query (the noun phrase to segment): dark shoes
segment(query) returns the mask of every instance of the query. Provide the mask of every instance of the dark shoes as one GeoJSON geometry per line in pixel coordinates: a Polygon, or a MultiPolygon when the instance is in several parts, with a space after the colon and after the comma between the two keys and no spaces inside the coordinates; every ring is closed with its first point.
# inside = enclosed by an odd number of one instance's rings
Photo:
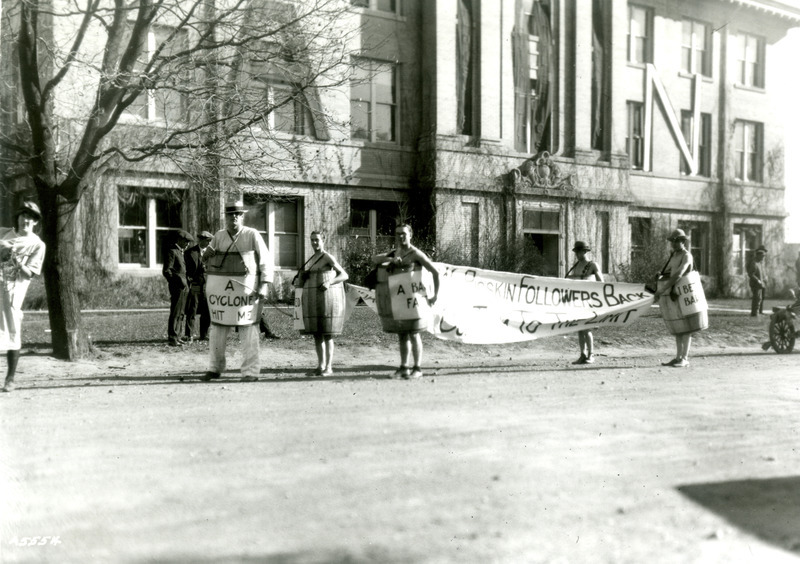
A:
{"type": "Polygon", "coordinates": [[[270,331],[271,332],[264,332],[264,337],[265,339],[274,340],[278,340],[282,338],[278,335],[270,331]]]}
{"type": "Polygon", "coordinates": [[[179,347],[184,345],[183,341],[179,339],[169,339],[168,344],[170,346],[175,347],[179,347]]]}
{"type": "Polygon", "coordinates": [[[200,380],[205,381],[210,381],[220,379],[221,377],[220,373],[208,371],[204,375],[200,377],[200,380]]]}

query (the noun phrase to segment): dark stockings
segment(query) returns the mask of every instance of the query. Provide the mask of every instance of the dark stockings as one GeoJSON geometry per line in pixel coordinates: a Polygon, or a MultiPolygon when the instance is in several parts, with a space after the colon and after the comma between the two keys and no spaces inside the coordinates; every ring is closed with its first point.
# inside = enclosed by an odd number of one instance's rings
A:
{"type": "Polygon", "coordinates": [[[20,350],[8,350],[7,353],[7,372],[6,381],[13,381],[15,375],[16,369],[20,354],[20,350]]]}

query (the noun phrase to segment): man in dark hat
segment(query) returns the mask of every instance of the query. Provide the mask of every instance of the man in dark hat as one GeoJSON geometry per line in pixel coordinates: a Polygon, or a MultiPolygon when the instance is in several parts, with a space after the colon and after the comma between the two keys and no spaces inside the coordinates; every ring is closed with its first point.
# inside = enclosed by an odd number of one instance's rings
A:
{"type": "Polygon", "coordinates": [[[185,325],[185,315],[186,301],[189,290],[184,252],[187,247],[195,238],[187,231],[179,230],[174,234],[172,242],[165,253],[162,273],[168,282],[170,295],[170,312],[168,322],[168,345],[173,346],[180,346],[190,339],[182,337],[185,325]]]}
{"type": "Polygon", "coordinates": [[[751,307],[751,316],[756,318],[759,314],[763,314],[763,304],[764,292],[766,281],[762,262],[768,250],[762,245],[756,249],[754,258],[747,263],[746,268],[750,288],[752,296],[751,307]]]}
{"type": "Polygon", "coordinates": [[[185,337],[191,339],[197,334],[196,327],[196,315],[200,314],[199,335],[199,340],[204,341],[208,339],[208,332],[210,325],[210,315],[205,295],[205,264],[202,258],[203,253],[208,246],[213,236],[209,231],[201,231],[197,237],[198,244],[189,247],[184,253],[187,280],[189,284],[189,290],[186,301],[186,312],[185,337]]]}
{"type": "Polygon", "coordinates": [[[0,228],[0,351],[6,351],[7,361],[7,373],[2,391],[11,393],[15,388],[15,374],[20,355],[21,341],[22,304],[31,279],[41,273],[45,251],[45,245],[33,231],[34,227],[41,219],[41,212],[36,203],[24,202],[14,214],[15,228],[0,228]]]}
{"type": "MultiPolygon", "coordinates": [[[[210,287],[213,277],[227,279],[229,284],[235,283],[242,285],[249,298],[256,298],[263,303],[268,294],[268,284],[272,284],[274,276],[273,259],[260,233],[255,229],[244,225],[244,219],[247,209],[241,200],[227,205],[225,209],[225,228],[215,233],[208,248],[204,253],[204,258],[209,261],[207,267],[210,287]],[[238,281],[237,277],[242,277],[246,280],[250,279],[249,286],[238,281]]],[[[228,336],[234,327],[238,328],[239,337],[242,347],[242,363],[241,367],[242,381],[248,382],[257,381],[260,370],[258,320],[248,318],[245,324],[228,325],[213,318],[209,335],[209,363],[208,370],[200,380],[211,381],[219,379],[226,366],[226,348],[228,336]]]]}

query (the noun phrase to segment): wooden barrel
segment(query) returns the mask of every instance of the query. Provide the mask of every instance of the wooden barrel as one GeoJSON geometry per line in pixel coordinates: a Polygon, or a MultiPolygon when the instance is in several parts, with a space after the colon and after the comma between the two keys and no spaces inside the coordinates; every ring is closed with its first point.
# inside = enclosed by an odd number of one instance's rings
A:
{"type": "MultiPolygon", "coordinates": [[[[390,273],[385,266],[380,266],[377,271],[376,303],[383,330],[388,333],[418,333],[427,329],[427,320],[423,319],[408,319],[398,320],[393,317],[391,305],[391,298],[389,293],[388,280],[390,273]]],[[[421,269],[421,266],[414,264],[399,268],[395,268],[391,274],[402,272],[408,272],[421,269]]]]}
{"type": "Polygon", "coordinates": [[[336,273],[333,269],[324,271],[309,271],[307,279],[304,284],[301,301],[304,328],[303,333],[311,334],[340,335],[343,329],[345,308],[345,296],[343,284],[337,283],[325,290],[321,288],[322,282],[329,282],[336,277],[336,273]]]}
{"type": "MultiPolygon", "coordinates": [[[[669,293],[665,293],[659,297],[659,305],[662,317],[669,331],[675,335],[697,332],[708,328],[708,317],[707,310],[684,316],[681,312],[678,301],[671,298],[669,293]]],[[[658,289],[660,290],[667,284],[662,281],[658,281],[658,289]]]]}

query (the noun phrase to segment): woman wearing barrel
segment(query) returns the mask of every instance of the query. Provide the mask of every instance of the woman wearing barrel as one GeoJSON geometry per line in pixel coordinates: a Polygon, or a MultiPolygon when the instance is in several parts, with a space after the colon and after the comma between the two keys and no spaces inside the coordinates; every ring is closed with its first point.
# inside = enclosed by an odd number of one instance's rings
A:
{"type": "Polygon", "coordinates": [[[39,207],[34,202],[24,202],[16,212],[14,220],[15,228],[0,228],[0,351],[7,351],[7,373],[2,392],[12,392],[15,388],[15,376],[17,364],[20,356],[21,342],[22,305],[31,279],[41,273],[45,251],[45,245],[33,231],[34,227],[42,219],[39,207]]]}
{"type": "MultiPolygon", "coordinates": [[[[566,277],[569,279],[603,281],[602,274],[598,265],[596,262],[587,260],[586,255],[591,250],[584,241],[577,241],[572,249],[576,256],[577,261],[569,270],[566,277]]],[[[580,357],[572,364],[590,364],[594,363],[593,346],[593,336],[591,330],[578,331],[578,336],[580,351],[580,357]]]]}
{"type": "Polygon", "coordinates": [[[678,297],[675,285],[680,278],[692,271],[694,265],[692,256],[687,247],[687,237],[684,231],[676,228],[667,239],[671,243],[672,251],[668,260],[658,277],[658,287],[653,297],[658,301],[662,316],[668,329],[675,335],[676,345],[676,357],[669,361],[661,364],[682,369],[689,366],[688,356],[691,344],[692,334],[708,327],[707,312],[685,316],[681,312],[677,301],[678,297]]]}
{"type": "Polygon", "coordinates": [[[318,365],[313,375],[329,376],[333,375],[332,364],[334,349],[333,336],[342,333],[345,305],[344,287],[342,283],[348,279],[348,275],[335,258],[324,250],[324,235],[318,231],[313,231],[310,237],[311,245],[314,252],[300,271],[294,281],[295,287],[303,287],[302,304],[304,332],[314,336],[318,365]]]}
{"type": "Polygon", "coordinates": [[[439,273],[427,255],[412,245],[411,241],[413,230],[408,224],[397,226],[395,233],[396,239],[396,248],[390,252],[376,255],[372,259],[374,264],[378,265],[378,285],[376,289],[376,301],[384,332],[398,333],[400,350],[400,366],[394,373],[394,378],[416,379],[421,377],[422,340],[419,333],[426,328],[427,319],[394,319],[391,310],[391,298],[388,291],[388,275],[401,272],[410,272],[424,268],[430,272],[433,279],[434,295],[426,300],[431,307],[437,299],[439,288],[439,273]],[[413,366],[409,369],[409,353],[413,353],[413,366]]]}

